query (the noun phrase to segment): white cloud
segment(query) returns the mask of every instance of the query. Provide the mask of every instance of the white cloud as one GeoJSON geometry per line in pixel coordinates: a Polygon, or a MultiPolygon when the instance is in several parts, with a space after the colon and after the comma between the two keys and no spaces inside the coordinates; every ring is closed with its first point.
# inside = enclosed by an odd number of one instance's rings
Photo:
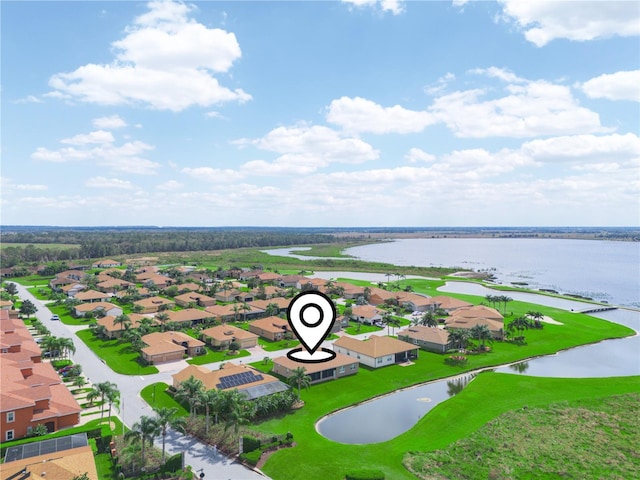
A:
{"type": "Polygon", "coordinates": [[[333,101],[328,108],[326,118],[328,122],[341,126],[347,132],[369,132],[378,134],[391,133],[399,133],[403,134],[419,132],[429,125],[435,123],[434,117],[429,112],[408,110],[398,105],[391,107],[383,107],[370,100],[359,97],[351,98],[345,96],[333,101]]]}
{"type": "Polygon", "coordinates": [[[538,139],[522,144],[521,151],[539,160],[577,160],[583,162],[594,159],[636,159],[640,157],[640,138],[631,132],[623,135],[615,134],[602,136],[586,135],[564,136],[545,139],[538,139]]]}
{"type": "Polygon", "coordinates": [[[526,81],[507,69],[499,68],[493,66],[485,69],[479,68],[470,70],[469,73],[472,73],[481,75],[485,75],[492,78],[497,78],[506,82],[511,83],[522,83],[526,81]]]}
{"type": "Polygon", "coordinates": [[[553,40],[561,38],[577,41],[584,41],[615,36],[636,36],[640,34],[640,4],[636,1],[541,1],[499,0],[503,8],[503,18],[514,23],[524,31],[525,38],[540,48],[553,40]]]}
{"type": "Polygon", "coordinates": [[[126,189],[132,189],[133,187],[130,181],[122,180],[115,178],[108,178],[99,176],[90,178],[85,182],[85,186],[91,188],[126,189]]]}
{"type": "MultiPolygon", "coordinates": [[[[439,120],[443,122],[459,137],[468,137],[479,138],[496,136],[517,138],[544,135],[555,135],[585,133],[594,133],[606,131],[600,124],[599,114],[580,106],[567,86],[550,83],[543,80],[531,81],[518,78],[517,83],[507,85],[505,89],[508,94],[498,98],[482,100],[489,92],[483,89],[475,89],[450,93],[436,98],[429,110],[439,120]]],[[[511,77],[502,75],[502,79],[511,77]]]]}
{"type": "Polygon", "coordinates": [[[213,183],[227,183],[240,180],[245,176],[242,173],[231,169],[218,169],[210,167],[198,167],[194,168],[186,167],[181,170],[181,172],[187,175],[197,179],[213,183]]]}
{"type": "Polygon", "coordinates": [[[78,146],[90,144],[106,144],[114,142],[114,138],[111,132],[106,131],[102,130],[94,131],[87,134],[78,134],[71,138],[67,139],[63,139],[59,142],[66,144],[74,145],[78,146]]]}
{"type": "Polygon", "coordinates": [[[16,184],[12,179],[4,177],[0,177],[0,186],[3,192],[7,193],[15,190],[22,191],[39,191],[48,189],[48,185],[38,184],[16,184]]]}
{"type": "Polygon", "coordinates": [[[79,150],[73,147],[63,148],[53,151],[43,147],[38,147],[31,155],[31,159],[57,163],[61,163],[71,161],[85,160],[92,157],[91,152],[86,150],[79,150]]]}
{"type": "Polygon", "coordinates": [[[611,74],[604,74],[584,82],[580,87],[589,98],[605,98],[611,100],[626,100],[640,102],[640,70],[632,71],[621,71],[611,74]]]}
{"type": "Polygon", "coordinates": [[[274,152],[281,155],[271,164],[261,160],[249,162],[243,165],[243,170],[257,174],[266,174],[273,173],[298,175],[305,173],[309,173],[333,163],[339,163],[358,164],[378,158],[379,152],[367,143],[357,138],[347,136],[327,127],[321,126],[310,126],[302,124],[297,126],[276,128],[263,137],[255,140],[242,139],[234,142],[236,145],[243,146],[251,144],[263,150],[274,152]]]}
{"type": "Polygon", "coordinates": [[[398,15],[404,12],[404,0],[342,0],[342,2],[350,5],[357,8],[370,8],[379,9],[383,12],[389,12],[395,15],[398,15]]]}
{"type": "Polygon", "coordinates": [[[33,95],[28,95],[27,97],[19,99],[14,102],[15,103],[19,104],[20,103],[43,103],[43,101],[33,95]]]}
{"type": "Polygon", "coordinates": [[[173,191],[178,190],[184,186],[184,184],[174,180],[169,180],[156,186],[156,189],[164,191],[173,191]]]}
{"type": "Polygon", "coordinates": [[[122,128],[127,126],[127,124],[120,116],[116,114],[116,115],[107,116],[94,119],[92,123],[96,128],[109,130],[114,129],[122,128]]]}
{"type": "Polygon", "coordinates": [[[136,19],[133,26],[128,27],[124,38],[112,43],[117,57],[112,64],[87,64],[71,72],[54,74],[48,84],[57,91],[85,102],[110,105],[141,104],[155,109],[179,111],[194,105],[207,106],[232,101],[246,102],[252,97],[240,89],[231,90],[220,85],[212,73],[226,73],[241,56],[241,50],[234,34],[220,29],[210,29],[188,17],[193,8],[181,3],[157,1],[148,3],[149,11],[136,19]]]}
{"type": "Polygon", "coordinates": [[[411,148],[405,156],[404,158],[410,163],[425,162],[431,162],[435,160],[435,156],[428,153],[418,148],[411,148]]]}
{"type": "Polygon", "coordinates": [[[424,87],[424,92],[427,94],[432,96],[441,94],[447,87],[449,83],[453,82],[456,78],[454,74],[448,71],[444,76],[440,77],[435,83],[429,84],[424,87]]]}

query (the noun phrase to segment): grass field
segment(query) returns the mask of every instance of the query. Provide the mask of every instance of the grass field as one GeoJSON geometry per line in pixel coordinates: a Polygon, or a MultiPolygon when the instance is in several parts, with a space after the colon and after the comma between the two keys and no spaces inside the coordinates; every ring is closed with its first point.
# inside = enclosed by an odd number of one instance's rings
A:
{"type": "Polygon", "coordinates": [[[158,373],[158,369],[154,366],[144,366],[139,363],[140,354],[132,350],[129,343],[120,343],[118,339],[106,340],[96,338],[92,330],[88,329],[76,332],[77,336],[115,372],[128,375],[145,375],[158,373]]]}
{"type": "Polygon", "coordinates": [[[582,399],[534,408],[521,408],[504,413],[489,422],[466,438],[457,441],[447,448],[428,453],[413,452],[404,457],[404,465],[419,477],[426,480],[434,477],[453,478],[640,478],[640,463],[637,458],[637,447],[640,442],[640,393],[599,398],[582,399]]]}
{"type": "MultiPolygon", "coordinates": [[[[306,406],[296,413],[261,424],[259,429],[266,432],[285,433],[290,430],[298,441],[296,448],[279,451],[270,457],[262,470],[268,475],[279,480],[312,479],[341,480],[346,472],[362,468],[374,468],[383,471],[388,479],[416,479],[402,464],[405,453],[412,451],[429,451],[444,448],[455,441],[467,437],[488,422],[504,413],[525,407],[531,408],[566,401],[598,399],[604,397],[640,391],[640,377],[583,379],[541,378],[486,372],[479,375],[461,393],[437,406],[410,430],[390,441],[368,445],[344,445],[328,440],[317,433],[314,427],[315,421],[330,411],[334,405],[342,403],[355,387],[344,384],[346,379],[315,386],[302,394],[306,406]],[[304,469],[292,469],[290,465],[305,465],[304,469]]],[[[363,372],[362,368],[355,378],[360,377],[363,372]]]]}
{"type": "Polygon", "coordinates": [[[167,392],[168,385],[163,382],[156,382],[158,383],[151,384],[143,388],[140,393],[141,397],[154,409],[163,407],[170,408],[178,408],[177,416],[186,416],[190,413],[167,392]]]}
{"type": "Polygon", "coordinates": [[[214,362],[230,361],[250,355],[249,351],[243,350],[238,351],[236,355],[230,355],[228,350],[220,351],[215,351],[207,347],[207,352],[205,355],[201,355],[188,359],[187,363],[194,365],[202,365],[214,362]]]}
{"type": "Polygon", "coordinates": [[[11,278],[6,281],[14,282],[28,287],[31,286],[44,286],[48,288],[48,284],[50,280],[54,278],[54,276],[50,276],[30,275],[31,276],[19,277],[11,278]]]}

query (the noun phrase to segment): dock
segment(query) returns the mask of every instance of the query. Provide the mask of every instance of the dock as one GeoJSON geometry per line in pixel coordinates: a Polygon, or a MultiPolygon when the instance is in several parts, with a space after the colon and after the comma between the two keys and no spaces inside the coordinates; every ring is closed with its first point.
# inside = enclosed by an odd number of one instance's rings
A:
{"type": "Polygon", "coordinates": [[[585,314],[599,312],[614,310],[615,310],[619,307],[611,306],[597,306],[593,307],[588,307],[584,309],[576,310],[572,309],[571,311],[574,313],[581,313],[585,314]]]}

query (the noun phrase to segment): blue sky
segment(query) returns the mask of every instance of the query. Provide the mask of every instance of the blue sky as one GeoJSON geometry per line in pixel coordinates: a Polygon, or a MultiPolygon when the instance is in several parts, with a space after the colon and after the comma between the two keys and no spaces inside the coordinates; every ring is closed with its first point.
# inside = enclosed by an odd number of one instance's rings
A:
{"type": "Polygon", "coordinates": [[[2,105],[1,224],[217,226],[224,225],[313,226],[640,225],[640,4],[636,2],[517,2],[355,0],[339,2],[192,2],[2,2],[2,105]]]}

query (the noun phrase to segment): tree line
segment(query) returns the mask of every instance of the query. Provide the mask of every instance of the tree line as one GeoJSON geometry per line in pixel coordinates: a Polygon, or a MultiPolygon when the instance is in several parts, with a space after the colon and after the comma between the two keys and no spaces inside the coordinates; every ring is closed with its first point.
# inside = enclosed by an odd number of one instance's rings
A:
{"type": "Polygon", "coordinates": [[[1,252],[3,268],[27,263],[77,260],[125,255],[164,252],[179,252],[217,250],[251,247],[262,248],[320,243],[331,243],[339,240],[333,235],[301,232],[294,230],[279,229],[269,230],[257,229],[237,230],[221,230],[159,229],[157,230],[106,231],[14,232],[0,234],[0,241],[5,245],[1,252]],[[67,248],[46,246],[52,242],[79,245],[67,248]],[[11,243],[29,243],[26,247],[11,247],[11,243]]]}

